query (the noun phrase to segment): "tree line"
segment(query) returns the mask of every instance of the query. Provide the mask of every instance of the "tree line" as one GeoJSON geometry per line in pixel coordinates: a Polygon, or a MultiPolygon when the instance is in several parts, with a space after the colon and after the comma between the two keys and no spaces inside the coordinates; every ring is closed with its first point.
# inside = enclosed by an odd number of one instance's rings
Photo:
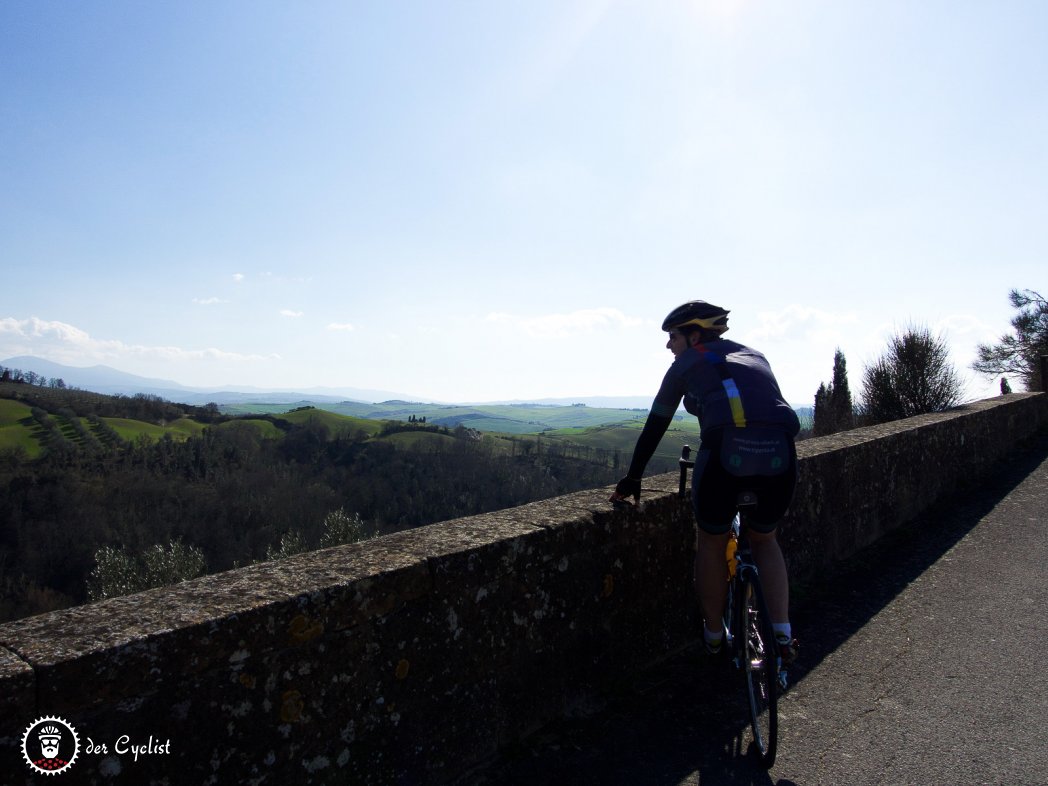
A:
{"type": "MultiPolygon", "coordinates": [[[[850,390],[844,353],[839,349],[835,352],[831,382],[820,384],[814,398],[813,436],[823,436],[863,425],[872,425],[926,413],[944,411],[960,403],[963,393],[960,377],[949,361],[949,348],[942,336],[935,335],[925,326],[914,325],[891,337],[883,354],[862,371],[860,397],[855,403],[850,390]]],[[[977,359],[972,365],[973,370],[991,377],[1000,377],[1002,395],[1012,391],[1007,375],[1011,375],[1030,391],[1045,390],[1041,357],[1048,355],[1048,302],[1037,292],[1030,290],[1012,290],[1009,294],[1010,304],[1020,312],[1011,321],[1013,332],[1002,335],[997,344],[980,344],[977,348],[977,359]]]]}
{"type": "Polygon", "coordinates": [[[49,378],[32,371],[26,371],[19,369],[0,366],[0,382],[8,382],[16,384],[27,384],[33,386],[43,386],[60,389],[66,389],[67,385],[62,378],[49,378]]]}

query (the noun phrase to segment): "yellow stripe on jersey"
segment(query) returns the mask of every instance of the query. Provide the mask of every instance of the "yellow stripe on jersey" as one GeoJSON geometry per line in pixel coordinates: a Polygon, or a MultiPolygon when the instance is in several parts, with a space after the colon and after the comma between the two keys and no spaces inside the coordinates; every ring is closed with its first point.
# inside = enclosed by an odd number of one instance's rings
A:
{"type": "Polygon", "coordinates": [[[742,428],[746,426],[746,421],[744,409],[740,393],[733,379],[729,377],[722,379],[722,383],[726,391],[735,427],[742,428]]]}

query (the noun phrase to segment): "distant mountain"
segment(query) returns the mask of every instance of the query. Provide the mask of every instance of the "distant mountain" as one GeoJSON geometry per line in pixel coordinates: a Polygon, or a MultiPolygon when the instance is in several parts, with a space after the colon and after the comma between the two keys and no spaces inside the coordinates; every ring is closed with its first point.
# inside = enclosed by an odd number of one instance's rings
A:
{"type": "Polygon", "coordinates": [[[103,365],[97,365],[89,367],[73,367],[32,356],[18,356],[0,362],[3,367],[26,371],[30,371],[47,378],[61,378],[69,385],[104,393],[121,392],[139,392],[144,388],[161,388],[175,390],[186,390],[187,388],[173,381],[140,377],[103,365]],[[109,388],[123,388],[120,390],[104,390],[97,386],[109,388]]]}
{"type": "Polygon", "coordinates": [[[389,391],[348,388],[322,388],[269,390],[247,386],[236,389],[225,388],[189,387],[173,381],[139,376],[103,365],[84,367],[68,366],[34,356],[19,356],[0,361],[0,366],[38,374],[49,379],[60,377],[68,386],[113,395],[131,395],[140,394],[155,395],[170,401],[196,405],[209,403],[228,404],[248,402],[287,403],[358,401],[367,402],[412,398],[403,394],[389,391]]]}
{"type": "Polygon", "coordinates": [[[523,399],[489,402],[483,402],[488,404],[519,405],[560,406],[584,405],[588,407],[614,409],[641,409],[646,410],[650,407],[654,395],[649,396],[599,396],[564,398],[523,399]]]}
{"type": "MultiPolygon", "coordinates": [[[[233,388],[185,386],[175,381],[138,376],[104,365],[85,367],[68,366],[33,356],[19,356],[0,361],[0,366],[33,372],[49,379],[60,378],[69,386],[112,395],[129,395],[142,394],[155,395],[170,401],[198,405],[214,402],[220,405],[251,403],[291,404],[328,403],[351,401],[367,403],[401,401],[421,402],[419,397],[391,391],[351,388],[264,389],[247,386],[233,388]]],[[[537,405],[555,407],[581,404],[589,407],[615,409],[648,409],[651,397],[599,397],[554,398],[497,402],[466,402],[472,404],[537,405]]],[[[428,402],[424,403],[447,404],[451,402],[428,402]]]]}
{"type": "MultiPolygon", "coordinates": [[[[194,405],[213,403],[224,405],[251,403],[286,404],[331,404],[347,401],[367,403],[422,402],[419,397],[391,391],[351,388],[264,389],[246,386],[236,388],[206,387],[189,387],[174,381],[142,377],[103,365],[84,367],[68,366],[33,356],[19,356],[0,361],[0,366],[32,372],[47,378],[61,378],[68,386],[111,395],[155,395],[170,401],[194,405]]],[[[590,396],[511,400],[491,402],[423,402],[451,406],[474,405],[542,406],[557,407],[577,405],[614,410],[629,409],[647,410],[651,404],[653,396],[590,396]]],[[[796,407],[803,422],[807,416],[810,421],[810,408],[796,407]]]]}

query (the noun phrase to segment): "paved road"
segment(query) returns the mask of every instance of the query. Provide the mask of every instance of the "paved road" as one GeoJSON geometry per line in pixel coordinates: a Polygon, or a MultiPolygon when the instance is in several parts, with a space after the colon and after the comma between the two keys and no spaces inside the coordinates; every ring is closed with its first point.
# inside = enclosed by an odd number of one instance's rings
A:
{"type": "Polygon", "coordinates": [[[790,786],[890,784],[1048,784],[1048,750],[1042,729],[1048,715],[1048,442],[1042,440],[1036,450],[1016,460],[990,483],[936,511],[866,553],[841,576],[795,599],[794,621],[804,646],[794,685],[780,703],[780,754],[769,773],[759,769],[740,747],[744,708],[732,670],[695,652],[686,652],[574,719],[564,720],[468,780],[478,784],[589,784],[642,786],[717,785],[790,786]]]}

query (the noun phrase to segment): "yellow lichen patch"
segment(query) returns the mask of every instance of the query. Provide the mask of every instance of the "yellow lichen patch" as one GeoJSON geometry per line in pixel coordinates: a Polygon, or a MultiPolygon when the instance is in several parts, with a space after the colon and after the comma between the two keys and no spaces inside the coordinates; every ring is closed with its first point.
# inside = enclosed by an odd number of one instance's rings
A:
{"type": "Polygon", "coordinates": [[[304,707],[304,702],[299,691],[295,690],[289,690],[282,693],[281,718],[285,723],[295,723],[300,720],[304,707]]]}
{"type": "Polygon", "coordinates": [[[241,674],[239,678],[240,683],[245,687],[253,690],[256,686],[256,679],[254,676],[246,674],[241,674]]]}
{"type": "Polygon", "coordinates": [[[318,637],[323,634],[324,629],[323,622],[311,620],[306,616],[301,614],[293,618],[289,626],[289,637],[292,643],[303,643],[318,637]]]}
{"type": "Polygon", "coordinates": [[[601,595],[605,598],[610,597],[614,591],[614,578],[612,574],[606,574],[604,577],[601,595]]]}
{"type": "Polygon", "coordinates": [[[395,670],[395,677],[399,680],[403,680],[407,677],[410,670],[410,662],[406,659],[401,659],[398,663],[395,670]]]}

